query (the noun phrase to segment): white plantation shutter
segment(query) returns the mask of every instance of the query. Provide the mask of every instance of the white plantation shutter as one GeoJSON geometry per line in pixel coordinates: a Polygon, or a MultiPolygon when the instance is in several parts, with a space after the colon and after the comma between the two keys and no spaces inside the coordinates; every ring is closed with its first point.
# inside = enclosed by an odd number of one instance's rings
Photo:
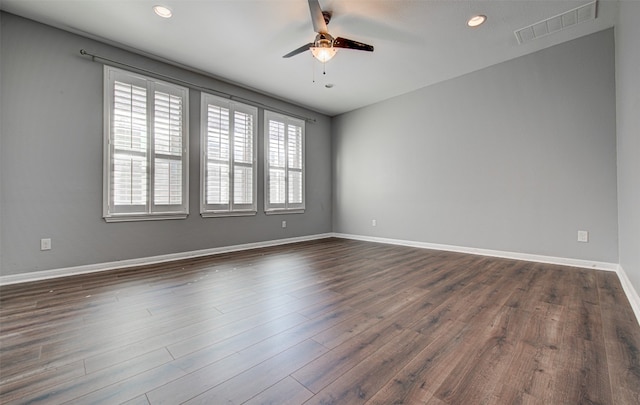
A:
{"type": "Polygon", "coordinates": [[[110,185],[110,190],[113,197],[113,204],[117,206],[133,206],[144,207],[147,203],[147,139],[148,135],[146,101],[147,92],[145,88],[126,83],[115,81],[113,87],[113,117],[112,121],[113,141],[113,180],[110,185]]]}
{"type": "Polygon", "coordinates": [[[253,215],[256,211],[256,164],[255,155],[257,108],[202,93],[201,100],[201,134],[203,155],[201,167],[202,176],[201,193],[201,212],[202,216],[253,215]]]}
{"type": "Polygon", "coordinates": [[[257,133],[255,127],[256,115],[249,114],[239,111],[235,111],[234,118],[234,168],[233,166],[234,174],[234,204],[239,206],[249,204],[255,212],[254,197],[254,139],[257,133]]]}
{"type": "Polygon", "coordinates": [[[288,158],[288,202],[291,204],[301,204],[303,199],[302,170],[302,129],[300,126],[288,125],[287,142],[288,146],[287,150],[288,158]]]}
{"type": "Polygon", "coordinates": [[[154,124],[155,175],[154,188],[154,201],[156,205],[182,205],[182,199],[182,97],[162,92],[156,91],[154,95],[155,99],[154,124]]]}
{"type": "Polygon", "coordinates": [[[206,160],[207,164],[206,189],[206,204],[211,205],[224,205],[229,204],[229,110],[213,105],[207,105],[207,126],[206,124],[207,135],[202,139],[206,139],[206,160]]]}
{"type": "Polygon", "coordinates": [[[265,195],[265,209],[266,213],[285,212],[301,212],[305,209],[304,188],[304,121],[265,110],[265,176],[266,180],[265,195]]]}
{"type": "Polygon", "coordinates": [[[185,217],[188,212],[187,197],[187,89],[110,67],[105,67],[105,187],[104,216],[107,221],[176,218],[185,217]]]}
{"type": "Polygon", "coordinates": [[[286,169],[285,154],[285,123],[269,120],[269,127],[268,145],[269,165],[267,166],[269,169],[269,197],[268,201],[270,205],[280,204],[283,208],[286,201],[285,195],[286,189],[286,178],[285,173],[286,169]]]}

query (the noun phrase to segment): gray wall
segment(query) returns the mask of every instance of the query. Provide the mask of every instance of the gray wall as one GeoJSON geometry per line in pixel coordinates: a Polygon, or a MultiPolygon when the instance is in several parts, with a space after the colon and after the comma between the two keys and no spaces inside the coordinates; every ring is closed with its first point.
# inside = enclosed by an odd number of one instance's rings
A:
{"type": "Polygon", "coordinates": [[[599,261],[618,263],[616,180],[616,129],[614,63],[614,32],[610,29],[503,63],[336,117],[333,121],[334,232],[599,261]],[[590,243],[577,243],[577,230],[589,230],[590,243]],[[377,219],[377,227],[372,227],[371,219],[377,219]]]}
{"type": "Polygon", "coordinates": [[[621,1],[619,7],[619,17],[615,32],[616,36],[616,77],[618,149],[618,198],[619,220],[619,253],[620,263],[635,288],[636,292],[640,293],[640,28],[637,23],[640,18],[640,1],[621,1]]]}
{"type": "MultiPolygon", "coordinates": [[[[331,151],[330,118],[277,100],[139,56],[114,47],[9,14],[2,13],[1,53],[2,119],[0,174],[0,204],[2,251],[1,273],[5,275],[105,262],[322,233],[331,232],[331,151]],[[103,73],[101,65],[79,55],[81,47],[91,52],[240,96],[298,114],[314,117],[318,122],[307,125],[306,144],[307,211],[303,214],[266,216],[263,212],[263,195],[262,138],[260,134],[259,165],[258,214],[254,217],[204,219],[199,216],[199,91],[190,91],[190,214],[187,220],[107,223],[102,219],[102,205],[103,73]],[[52,251],[39,251],[40,238],[52,237],[52,251]],[[287,229],[280,228],[281,220],[287,220],[287,229]]],[[[259,116],[262,129],[262,110],[259,116]]]]}

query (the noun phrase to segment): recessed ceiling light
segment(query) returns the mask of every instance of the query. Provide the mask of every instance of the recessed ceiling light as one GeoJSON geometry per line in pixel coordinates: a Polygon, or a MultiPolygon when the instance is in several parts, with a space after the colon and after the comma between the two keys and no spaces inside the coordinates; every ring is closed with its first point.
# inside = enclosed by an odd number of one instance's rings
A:
{"type": "Polygon", "coordinates": [[[154,12],[159,16],[163,18],[170,18],[172,15],[172,10],[165,6],[159,5],[155,5],[153,8],[154,12]]]}
{"type": "Polygon", "coordinates": [[[467,25],[470,27],[477,27],[484,23],[486,21],[487,17],[484,15],[476,15],[472,17],[467,21],[467,25]]]}

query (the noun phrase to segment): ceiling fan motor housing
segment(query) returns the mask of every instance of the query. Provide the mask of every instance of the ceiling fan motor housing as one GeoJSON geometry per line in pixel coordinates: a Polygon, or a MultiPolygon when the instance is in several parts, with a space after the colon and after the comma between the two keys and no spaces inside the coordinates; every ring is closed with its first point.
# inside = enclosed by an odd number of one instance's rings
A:
{"type": "Polygon", "coordinates": [[[334,39],[330,34],[326,33],[318,33],[315,39],[314,46],[316,47],[325,48],[329,48],[333,46],[334,39]]]}

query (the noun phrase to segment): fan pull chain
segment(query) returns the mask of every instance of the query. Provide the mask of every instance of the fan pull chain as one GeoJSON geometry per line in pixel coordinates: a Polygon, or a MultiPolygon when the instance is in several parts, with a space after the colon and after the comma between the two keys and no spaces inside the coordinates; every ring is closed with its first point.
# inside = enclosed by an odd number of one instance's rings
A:
{"type": "MultiPolygon", "coordinates": [[[[315,59],[312,55],[311,62],[312,60],[312,82],[314,83],[316,82],[315,77],[315,59]]],[[[322,62],[323,71],[323,75],[326,75],[326,62],[322,62]]]]}

